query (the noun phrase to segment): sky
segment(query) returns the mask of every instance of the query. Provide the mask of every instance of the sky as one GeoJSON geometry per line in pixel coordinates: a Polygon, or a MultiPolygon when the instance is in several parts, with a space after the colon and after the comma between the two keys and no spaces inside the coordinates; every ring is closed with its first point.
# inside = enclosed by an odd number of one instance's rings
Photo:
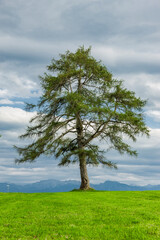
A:
{"type": "Polygon", "coordinates": [[[69,167],[57,167],[57,161],[53,156],[48,158],[43,156],[38,159],[34,164],[27,163],[16,165],[14,160],[18,156],[12,145],[24,146],[26,142],[19,139],[18,136],[24,133],[29,121],[35,113],[25,111],[25,102],[35,103],[41,95],[41,89],[38,76],[42,75],[46,70],[46,66],[50,64],[52,58],[58,58],[60,53],[64,53],[66,50],[75,51],[78,47],[83,45],[87,48],[92,45],[91,54],[98,60],[102,60],[103,63],[113,75],[116,79],[123,79],[126,87],[135,92],[137,97],[148,100],[146,107],[144,109],[145,119],[146,123],[150,130],[150,138],[143,137],[139,137],[136,143],[130,143],[138,152],[138,157],[134,158],[127,155],[120,155],[116,152],[112,151],[107,153],[106,158],[117,163],[118,170],[112,170],[102,166],[96,167],[88,167],[89,176],[91,183],[99,183],[108,180],[122,182],[128,184],[135,185],[160,184],[160,64],[160,0],[154,0],[150,1],[144,0],[83,0],[79,1],[73,0],[34,0],[27,1],[21,0],[0,0],[0,132],[2,136],[0,139],[0,182],[4,182],[20,184],[30,183],[48,179],[67,180],[71,179],[80,180],[79,165],[72,165],[69,167]]]}

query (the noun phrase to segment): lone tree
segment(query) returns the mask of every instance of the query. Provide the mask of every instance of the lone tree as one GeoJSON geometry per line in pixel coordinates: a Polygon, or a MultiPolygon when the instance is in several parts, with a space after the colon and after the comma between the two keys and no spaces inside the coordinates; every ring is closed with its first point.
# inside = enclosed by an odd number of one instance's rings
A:
{"type": "Polygon", "coordinates": [[[32,162],[42,154],[53,155],[60,160],[59,165],[66,165],[78,162],[80,167],[81,182],[80,189],[86,190],[90,188],[87,170],[87,164],[96,165],[100,163],[111,168],[117,168],[116,164],[105,159],[104,152],[100,149],[99,145],[92,142],[97,138],[97,142],[102,140],[106,142],[106,148],[112,148],[116,150],[121,154],[126,153],[130,155],[137,155],[137,152],[131,148],[128,144],[124,142],[123,137],[125,136],[134,141],[139,134],[149,135],[149,131],[145,124],[142,109],[147,102],[136,97],[134,92],[128,90],[123,86],[123,82],[113,78],[112,75],[102,63],[91,56],[91,48],[79,47],[75,53],[68,51],[65,54],[61,54],[58,60],[53,59],[51,63],[48,67],[48,73],[44,73],[44,76],[40,76],[43,93],[36,105],[27,104],[27,110],[35,109],[38,113],[30,122],[25,134],[21,135],[20,138],[34,138],[33,142],[23,148],[19,147],[15,147],[21,157],[15,161],[19,163],[27,162],[32,162]]]}

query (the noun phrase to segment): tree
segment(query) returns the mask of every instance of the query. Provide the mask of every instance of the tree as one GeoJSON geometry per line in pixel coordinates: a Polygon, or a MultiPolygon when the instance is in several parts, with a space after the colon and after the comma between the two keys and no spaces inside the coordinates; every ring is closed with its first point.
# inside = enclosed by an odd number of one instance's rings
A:
{"type": "Polygon", "coordinates": [[[40,77],[43,93],[36,105],[27,104],[27,109],[30,110],[34,109],[37,110],[37,114],[30,122],[25,134],[21,135],[20,138],[30,138],[34,137],[34,141],[30,144],[24,147],[16,147],[17,150],[21,157],[15,161],[21,163],[26,161],[31,162],[43,154],[49,155],[53,155],[60,160],[59,165],[66,165],[78,162],[80,167],[81,183],[80,189],[90,189],[87,167],[88,164],[95,165],[102,164],[112,168],[117,168],[116,164],[105,159],[104,152],[99,146],[98,141],[106,141],[106,147],[115,149],[121,154],[126,153],[130,155],[137,155],[137,152],[130,147],[123,139],[125,136],[134,141],[139,134],[149,135],[149,131],[145,124],[142,110],[147,102],[136,97],[134,92],[127,90],[123,85],[123,81],[116,80],[102,63],[91,56],[91,48],[86,49],[80,46],[74,54],[68,51],[64,54],[60,54],[60,58],[57,60],[53,59],[51,63],[48,67],[48,73],[44,73],[44,75],[40,77]],[[92,141],[97,139],[97,144],[92,141]]]}

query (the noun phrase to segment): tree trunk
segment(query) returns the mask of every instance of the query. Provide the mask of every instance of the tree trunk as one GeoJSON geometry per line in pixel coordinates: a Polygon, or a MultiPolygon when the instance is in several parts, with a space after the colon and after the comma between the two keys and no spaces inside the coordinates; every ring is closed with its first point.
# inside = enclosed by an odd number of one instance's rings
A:
{"type": "Polygon", "coordinates": [[[90,189],[89,179],[88,176],[86,162],[85,157],[86,156],[82,155],[80,157],[79,155],[80,166],[81,182],[81,184],[80,189],[85,190],[90,189]]]}
{"type": "MultiPolygon", "coordinates": [[[[80,166],[81,184],[80,189],[83,190],[85,190],[90,189],[89,180],[87,171],[86,160],[85,154],[82,152],[80,153],[79,154],[79,162],[80,166]]],[[[79,150],[83,150],[83,146],[84,148],[82,141],[83,143],[83,123],[81,117],[81,113],[79,110],[76,114],[76,120],[77,138],[78,146],[79,150]]],[[[81,74],[78,79],[78,88],[77,90],[80,95],[82,90],[81,76],[81,74]]],[[[80,68],[81,70],[81,65],[80,68]]]]}

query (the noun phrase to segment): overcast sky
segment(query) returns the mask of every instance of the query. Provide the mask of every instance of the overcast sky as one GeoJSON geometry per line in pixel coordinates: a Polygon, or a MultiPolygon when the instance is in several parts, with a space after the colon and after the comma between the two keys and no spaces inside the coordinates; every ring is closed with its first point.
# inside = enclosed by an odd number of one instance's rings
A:
{"type": "Polygon", "coordinates": [[[20,0],[0,0],[0,132],[3,136],[0,140],[0,182],[25,183],[35,182],[46,179],[56,179],[60,180],[73,179],[80,180],[79,170],[78,165],[61,168],[57,167],[57,162],[54,157],[50,158],[42,157],[32,164],[28,164],[15,165],[14,160],[18,155],[13,149],[13,144],[25,144],[18,139],[19,135],[24,132],[29,120],[35,113],[27,113],[24,109],[24,102],[34,103],[41,94],[38,76],[43,74],[52,58],[57,58],[59,53],[63,53],[67,50],[74,51],[80,46],[83,45],[87,48],[92,45],[92,54],[97,60],[101,60],[116,78],[125,80],[126,87],[136,92],[136,95],[144,99],[148,99],[148,103],[144,110],[146,118],[146,122],[151,132],[150,138],[139,138],[136,143],[132,144],[138,151],[139,155],[135,158],[113,152],[108,153],[107,159],[117,162],[118,166],[118,170],[111,170],[100,166],[96,168],[89,167],[89,176],[92,183],[104,182],[106,180],[112,180],[135,185],[160,184],[160,64],[160,0],[154,0],[150,1],[144,0],[83,0],[79,1],[75,0],[32,0],[28,1],[20,0]]]}

